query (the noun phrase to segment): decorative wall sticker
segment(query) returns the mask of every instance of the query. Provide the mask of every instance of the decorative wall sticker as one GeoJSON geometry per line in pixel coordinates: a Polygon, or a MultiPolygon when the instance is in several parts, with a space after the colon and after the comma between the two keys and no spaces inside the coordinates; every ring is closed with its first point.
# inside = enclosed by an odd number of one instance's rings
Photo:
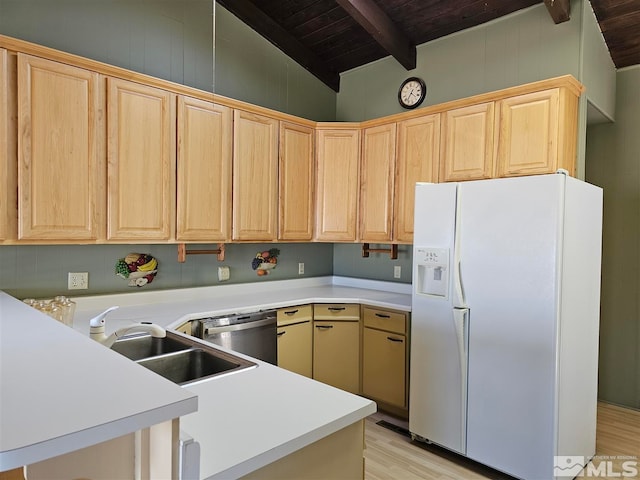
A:
{"type": "Polygon", "coordinates": [[[115,271],[116,275],[129,280],[128,286],[135,287],[141,287],[153,281],[158,271],[158,262],[152,255],[141,253],[129,253],[126,257],[118,260],[115,267],[115,271]]]}
{"type": "Polygon", "coordinates": [[[257,275],[261,276],[268,275],[270,270],[276,267],[277,263],[277,257],[280,253],[280,250],[276,248],[272,248],[272,249],[259,252],[256,255],[252,260],[251,266],[253,270],[256,270],[257,275]]]}

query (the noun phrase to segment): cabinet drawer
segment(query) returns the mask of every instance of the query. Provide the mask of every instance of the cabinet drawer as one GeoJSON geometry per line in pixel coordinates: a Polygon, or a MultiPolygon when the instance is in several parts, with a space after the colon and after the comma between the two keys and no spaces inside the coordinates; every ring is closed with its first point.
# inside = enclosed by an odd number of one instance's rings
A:
{"type": "Polygon", "coordinates": [[[312,320],[313,311],[312,309],[312,305],[305,305],[301,306],[296,306],[279,309],[277,312],[277,325],[281,326],[312,320]]]}
{"type": "Polygon", "coordinates": [[[331,320],[354,321],[358,321],[360,318],[360,306],[357,304],[314,304],[314,320],[331,320]]]}
{"type": "Polygon", "coordinates": [[[396,312],[365,307],[363,310],[364,326],[402,334],[406,333],[406,313],[396,312]]]}

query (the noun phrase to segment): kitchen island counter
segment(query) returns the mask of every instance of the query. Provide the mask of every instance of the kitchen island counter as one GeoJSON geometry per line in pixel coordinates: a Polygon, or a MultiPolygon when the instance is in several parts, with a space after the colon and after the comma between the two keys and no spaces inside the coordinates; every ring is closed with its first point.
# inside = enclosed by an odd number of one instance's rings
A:
{"type": "Polygon", "coordinates": [[[196,393],[183,389],[146,369],[111,351],[94,341],[0,291],[0,471],[12,469],[60,455],[137,431],[168,420],[196,411],[198,402],[196,393]]]}

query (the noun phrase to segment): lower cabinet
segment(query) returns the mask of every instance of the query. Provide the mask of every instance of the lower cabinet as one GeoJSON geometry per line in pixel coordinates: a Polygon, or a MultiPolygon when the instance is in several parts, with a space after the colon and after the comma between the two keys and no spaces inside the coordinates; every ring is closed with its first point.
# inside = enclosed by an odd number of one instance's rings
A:
{"type": "Polygon", "coordinates": [[[277,313],[278,359],[278,366],[288,370],[312,378],[312,372],[313,351],[312,305],[306,305],[280,309],[277,313]]]}
{"type": "Polygon", "coordinates": [[[408,345],[409,313],[390,309],[350,304],[316,304],[282,308],[277,311],[278,329],[278,366],[352,393],[362,395],[376,401],[383,410],[403,416],[408,415],[408,394],[409,350],[408,345]]]}
{"type": "Polygon", "coordinates": [[[407,326],[407,314],[403,312],[396,312],[388,310],[363,307],[363,344],[362,367],[362,394],[367,397],[383,403],[387,406],[397,407],[404,410],[407,408],[407,375],[408,371],[407,326]]]}
{"type": "Polygon", "coordinates": [[[247,480],[317,479],[363,480],[364,476],[364,420],[361,420],[292,453],[241,478],[247,480]]]}
{"type": "Polygon", "coordinates": [[[359,305],[349,305],[315,304],[314,308],[313,337],[313,378],[319,381],[356,394],[360,394],[360,324],[359,305]]]}
{"type": "Polygon", "coordinates": [[[133,433],[26,466],[26,479],[31,480],[81,479],[92,480],[130,479],[137,478],[148,479],[177,478],[181,475],[178,457],[179,443],[179,418],[163,422],[133,433]]]}

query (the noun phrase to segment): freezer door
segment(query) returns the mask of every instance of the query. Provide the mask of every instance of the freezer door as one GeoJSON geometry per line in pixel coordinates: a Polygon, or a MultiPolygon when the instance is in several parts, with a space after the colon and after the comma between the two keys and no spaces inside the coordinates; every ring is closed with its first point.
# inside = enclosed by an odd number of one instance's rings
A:
{"type": "Polygon", "coordinates": [[[452,268],[454,255],[457,184],[453,183],[417,185],[416,192],[412,311],[409,428],[413,434],[457,452],[465,453],[466,367],[466,332],[467,312],[454,312],[452,301],[452,268]]]}
{"type": "Polygon", "coordinates": [[[564,174],[461,183],[459,200],[461,204],[460,237],[461,275],[467,301],[472,313],[469,328],[468,410],[467,425],[467,456],[519,478],[543,479],[552,477],[553,458],[556,440],[554,423],[555,413],[556,350],[559,295],[558,285],[562,234],[564,174]]]}

